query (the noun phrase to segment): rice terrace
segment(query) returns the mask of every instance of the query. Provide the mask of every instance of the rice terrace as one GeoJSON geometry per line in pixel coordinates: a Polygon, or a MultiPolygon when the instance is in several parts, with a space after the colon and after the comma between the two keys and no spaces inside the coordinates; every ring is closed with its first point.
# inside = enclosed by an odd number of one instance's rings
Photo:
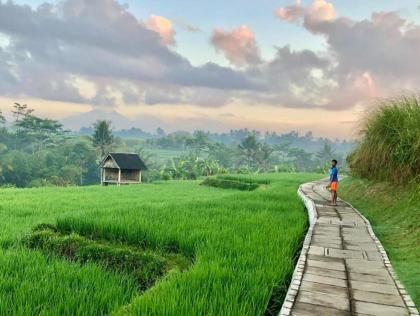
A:
{"type": "Polygon", "coordinates": [[[351,0],[209,1],[177,0],[165,1],[127,0],[0,0],[0,316],[420,316],[420,8],[418,0],[351,0]]]}
{"type": "Polygon", "coordinates": [[[307,226],[307,217],[295,192],[298,184],[320,177],[314,174],[268,175],[242,177],[236,182],[265,183],[252,192],[199,185],[201,181],[175,181],[138,186],[116,187],[2,189],[1,224],[1,273],[0,284],[1,302],[0,315],[72,314],[99,315],[106,314],[199,315],[205,313],[211,315],[263,314],[268,309],[282,303],[292,271],[295,257],[307,226]]]}

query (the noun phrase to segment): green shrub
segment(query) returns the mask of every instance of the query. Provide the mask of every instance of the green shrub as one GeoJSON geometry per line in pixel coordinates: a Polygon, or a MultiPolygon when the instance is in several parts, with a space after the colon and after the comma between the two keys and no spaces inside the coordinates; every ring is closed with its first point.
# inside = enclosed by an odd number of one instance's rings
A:
{"type": "Polygon", "coordinates": [[[362,122],[361,137],[360,145],[348,156],[348,161],[352,174],[374,180],[387,181],[400,184],[409,182],[420,183],[420,95],[384,100],[372,111],[368,114],[362,122]]]}
{"type": "Polygon", "coordinates": [[[209,186],[226,189],[236,189],[244,191],[252,191],[258,188],[259,186],[258,184],[254,183],[250,183],[239,181],[215,178],[207,178],[200,184],[204,185],[209,186]]]}
{"type": "Polygon", "coordinates": [[[48,224],[41,224],[36,227],[33,232],[24,239],[24,243],[28,248],[41,250],[47,253],[63,257],[67,259],[81,263],[95,262],[108,269],[132,275],[137,282],[140,290],[144,290],[152,286],[157,279],[173,268],[185,269],[189,264],[188,260],[177,254],[162,254],[156,251],[139,249],[122,245],[113,244],[91,240],[74,233],[68,235],[60,234],[55,226],[48,224]]]}
{"type": "Polygon", "coordinates": [[[218,179],[230,180],[235,181],[248,183],[263,184],[270,184],[270,181],[271,180],[258,177],[259,178],[248,176],[250,175],[219,175],[215,177],[218,179]]]}

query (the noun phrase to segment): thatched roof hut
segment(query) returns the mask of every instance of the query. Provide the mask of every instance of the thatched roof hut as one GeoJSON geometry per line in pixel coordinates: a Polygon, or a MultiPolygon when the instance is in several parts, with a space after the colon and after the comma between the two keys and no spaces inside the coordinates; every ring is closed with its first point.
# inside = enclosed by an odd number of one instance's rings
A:
{"type": "Polygon", "coordinates": [[[115,184],[119,185],[121,184],[125,184],[142,183],[142,171],[148,170],[145,164],[138,154],[134,153],[109,153],[102,161],[100,165],[101,171],[101,185],[115,184]]]}

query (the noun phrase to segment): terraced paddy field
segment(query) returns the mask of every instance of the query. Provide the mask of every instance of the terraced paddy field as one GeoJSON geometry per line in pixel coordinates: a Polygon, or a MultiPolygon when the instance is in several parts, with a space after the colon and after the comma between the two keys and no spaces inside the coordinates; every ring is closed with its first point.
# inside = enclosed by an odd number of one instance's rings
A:
{"type": "Polygon", "coordinates": [[[225,177],[202,186],[200,181],[174,181],[134,186],[21,189],[0,189],[0,315],[254,315],[269,315],[279,310],[293,270],[295,258],[307,229],[307,216],[296,192],[298,185],[321,177],[314,174],[278,174],[240,177],[225,177]]]}

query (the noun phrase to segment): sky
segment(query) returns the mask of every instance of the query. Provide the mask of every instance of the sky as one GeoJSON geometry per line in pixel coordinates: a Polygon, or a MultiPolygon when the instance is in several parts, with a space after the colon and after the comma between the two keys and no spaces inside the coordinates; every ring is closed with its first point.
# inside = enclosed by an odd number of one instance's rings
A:
{"type": "Polygon", "coordinates": [[[357,136],[358,122],[365,112],[375,106],[378,99],[418,92],[420,81],[420,0],[342,0],[338,1],[316,0],[301,1],[247,0],[215,1],[167,0],[142,1],[90,0],[20,0],[10,1],[0,0],[0,108],[6,115],[14,102],[27,103],[39,115],[72,122],[72,128],[78,128],[77,121],[89,112],[100,117],[103,113],[123,115],[128,120],[116,127],[153,129],[160,126],[170,131],[202,129],[216,131],[244,128],[282,132],[294,130],[304,133],[310,130],[316,135],[334,138],[353,138],[357,136]]]}

